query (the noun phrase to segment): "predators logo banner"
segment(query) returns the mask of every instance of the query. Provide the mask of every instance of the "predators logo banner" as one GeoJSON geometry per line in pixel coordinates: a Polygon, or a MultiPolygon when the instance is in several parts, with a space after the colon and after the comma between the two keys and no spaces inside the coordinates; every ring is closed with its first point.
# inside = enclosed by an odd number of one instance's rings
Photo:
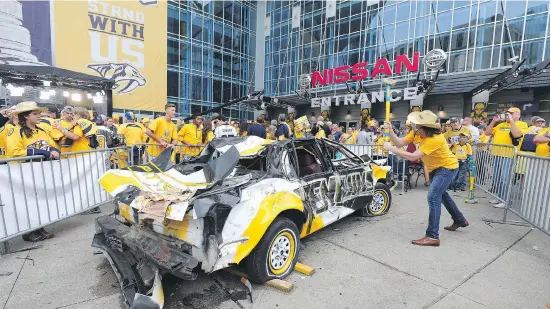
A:
{"type": "Polygon", "coordinates": [[[89,0],[85,1],[51,1],[53,28],[52,38],[54,49],[54,66],[114,80],[113,95],[113,108],[140,110],[163,111],[166,98],[167,28],[167,2],[146,0],[108,1],[89,0]]]}

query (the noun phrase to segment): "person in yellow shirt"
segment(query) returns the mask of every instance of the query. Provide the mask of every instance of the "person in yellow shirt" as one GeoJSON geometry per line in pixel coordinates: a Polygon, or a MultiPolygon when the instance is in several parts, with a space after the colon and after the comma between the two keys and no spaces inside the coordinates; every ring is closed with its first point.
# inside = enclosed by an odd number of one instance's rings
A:
{"type": "Polygon", "coordinates": [[[355,144],[355,140],[352,134],[352,129],[353,128],[349,127],[346,133],[345,133],[341,135],[341,139],[340,141],[341,143],[350,145],[351,144],[355,144]]]}
{"type": "Polygon", "coordinates": [[[204,120],[203,124],[202,143],[205,145],[212,141],[214,138],[214,134],[212,124],[212,120],[208,119],[209,120],[204,120]]]}
{"type": "Polygon", "coordinates": [[[470,225],[446,190],[453,180],[457,171],[459,166],[457,157],[450,150],[446,140],[441,132],[437,116],[429,110],[420,112],[413,112],[408,115],[408,119],[415,128],[405,138],[399,138],[394,131],[391,124],[385,121],[385,129],[389,130],[391,143],[385,142],[383,148],[393,153],[398,156],[410,161],[415,161],[420,159],[425,163],[430,174],[430,183],[428,192],[429,214],[428,227],[424,238],[412,241],[413,244],[423,246],[440,246],[439,231],[439,227],[442,203],[453,219],[453,224],[444,228],[447,230],[454,231],[461,227],[465,227],[470,225]],[[415,152],[411,153],[400,148],[414,141],[416,135],[420,137],[420,146],[415,152]]]}
{"type": "MultiPolygon", "coordinates": [[[[7,136],[7,155],[12,158],[31,156],[41,156],[47,159],[59,159],[60,153],[54,141],[46,131],[38,126],[40,122],[40,114],[47,109],[38,107],[36,103],[31,101],[25,101],[17,104],[13,113],[17,115],[18,121],[18,125],[9,129],[7,136]]],[[[34,242],[39,241],[55,237],[42,228],[23,235],[22,238],[26,241],[30,241],[34,242]]]]}
{"type": "Polygon", "coordinates": [[[135,117],[134,113],[130,112],[125,112],[126,123],[119,126],[117,134],[124,136],[126,146],[130,148],[130,151],[132,155],[131,165],[137,165],[141,164],[141,158],[143,154],[143,145],[141,146],[137,145],[145,142],[146,137],[145,133],[146,129],[142,124],[135,121],[135,117]]]}
{"type": "Polygon", "coordinates": [[[49,106],[46,111],[42,113],[39,125],[42,129],[43,128],[49,135],[52,130],[52,126],[56,119],[57,108],[54,106],[49,106]]]}
{"type": "Polygon", "coordinates": [[[546,157],[550,157],[550,128],[548,127],[546,128],[542,128],[539,132],[534,138],[534,142],[536,145],[536,150],[535,155],[537,156],[546,157]]]}
{"type": "Polygon", "coordinates": [[[452,153],[457,157],[459,164],[458,171],[452,183],[449,188],[454,191],[454,192],[458,190],[465,191],[467,174],[468,174],[468,157],[472,155],[472,149],[471,145],[467,143],[468,139],[467,135],[462,133],[460,136],[460,140],[458,144],[454,144],[450,146],[452,153]]]}
{"type": "Polygon", "coordinates": [[[5,125],[0,128],[0,159],[5,159],[10,158],[6,156],[7,148],[7,136],[10,131],[17,126],[18,122],[18,118],[16,114],[14,113],[16,106],[12,106],[8,115],[8,121],[5,125]]]}
{"type": "Polygon", "coordinates": [[[204,120],[202,116],[197,116],[193,119],[193,123],[184,124],[178,133],[178,138],[179,142],[185,145],[182,149],[181,156],[197,156],[200,152],[202,148],[203,144],[203,136],[202,125],[204,120]]]}
{"type": "Polygon", "coordinates": [[[176,113],[175,105],[171,104],[167,104],[165,107],[165,116],[159,117],[154,120],[146,131],[147,136],[150,138],[150,142],[154,142],[159,146],[149,145],[148,148],[149,159],[152,160],[156,157],[166,148],[170,148],[174,146],[178,139],[178,134],[176,126],[172,121],[172,119],[176,113]]]}
{"type": "Polygon", "coordinates": [[[73,143],[71,147],[71,152],[78,152],[89,151],[97,148],[99,145],[96,138],[97,128],[95,124],[89,120],[89,113],[87,109],[83,107],[74,107],[74,119],[75,125],[72,133],[78,137],[77,139],[73,139],[73,143]]]}
{"type": "Polygon", "coordinates": [[[444,136],[448,142],[448,144],[457,144],[459,143],[460,135],[463,134],[467,135],[468,139],[468,143],[472,144],[473,140],[472,135],[469,129],[461,124],[460,120],[456,117],[452,117],[450,120],[451,130],[448,131],[444,133],[444,136]]]}
{"type": "Polygon", "coordinates": [[[519,120],[521,115],[520,109],[513,107],[505,112],[506,119],[501,119],[499,115],[495,115],[486,130],[486,135],[492,135],[493,138],[491,150],[493,178],[491,191],[501,200],[491,200],[490,202],[497,208],[504,208],[505,204],[501,202],[506,200],[508,191],[510,186],[510,178],[514,171],[512,170],[513,164],[513,159],[515,151],[509,146],[514,146],[518,149],[520,145],[520,141],[523,135],[523,131],[528,129],[528,125],[524,122],[519,120]],[[501,147],[498,145],[505,145],[510,147],[501,147]]]}
{"type": "Polygon", "coordinates": [[[322,121],[318,121],[316,124],[317,128],[317,132],[315,136],[317,138],[324,138],[326,137],[325,132],[323,128],[324,123],[322,121]]]}
{"type": "Polygon", "coordinates": [[[73,141],[80,139],[72,132],[75,126],[73,119],[74,115],[74,111],[73,107],[69,106],[65,106],[62,110],[60,120],[56,120],[52,125],[52,129],[50,133],[51,136],[56,143],[58,143],[61,153],[70,152],[72,147],[73,141]]]}

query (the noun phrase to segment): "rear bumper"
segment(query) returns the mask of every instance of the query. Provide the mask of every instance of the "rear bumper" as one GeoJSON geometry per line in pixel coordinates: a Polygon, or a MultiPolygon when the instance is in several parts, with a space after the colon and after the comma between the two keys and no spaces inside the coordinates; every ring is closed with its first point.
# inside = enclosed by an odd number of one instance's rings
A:
{"type": "Polygon", "coordinates": [[[184,251],[182,244],[162,239],[154,234],[134,227],[130,227],[122,223],[110,216],[104,216],[96,219],[96,234],[94,238],[92,246],[102,249],[111,255],[116,255],[120,253],[127,257],[132,258],[137,262],[144,259],[161,269],[167,271],[176,276],[188,280],[193,280],[198,276],[193,270],[198,265],[198,261],[191,256],[191,248],[188,253],[184,251]]]}

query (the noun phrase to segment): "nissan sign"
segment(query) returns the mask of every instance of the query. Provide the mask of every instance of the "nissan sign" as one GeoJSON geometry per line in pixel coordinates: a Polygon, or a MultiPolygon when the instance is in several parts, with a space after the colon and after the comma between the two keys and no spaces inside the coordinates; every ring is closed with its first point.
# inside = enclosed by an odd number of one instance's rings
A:
{"type": "Polygon", "coordinates": [[[424,60],[425,67],[431,70],[437,70],[441,68],[444,64],[447,59],[447,55],[443,50],[439,49],[436,49],[432,50],[426,54],[424,60]]]}

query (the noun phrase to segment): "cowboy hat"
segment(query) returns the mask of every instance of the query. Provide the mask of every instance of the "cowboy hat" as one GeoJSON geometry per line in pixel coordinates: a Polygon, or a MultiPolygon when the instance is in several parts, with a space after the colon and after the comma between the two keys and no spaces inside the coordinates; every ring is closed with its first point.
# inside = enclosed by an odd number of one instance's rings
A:
{"type": "Polygon", "coordinates": [[[420,112],[418,111],[413,112],[408,115],[407,120],[408,120],[413,124],[424,127],[440,129],[442,127],[441,126],[438,122],[437,124],[438,118],[434,113],[429,110],[425,110],[420,112]]]}
{"type": "Polygon", "coordinates": [[[18,103],[15,108],[15,110],[11,113],[16,114],[18,114],[31,111],[37,111],[44,112],[48,110],[48,108],[43,107],[39,107],[36,102],[32,101],[23,101],[25,102],[18,103]]]}

